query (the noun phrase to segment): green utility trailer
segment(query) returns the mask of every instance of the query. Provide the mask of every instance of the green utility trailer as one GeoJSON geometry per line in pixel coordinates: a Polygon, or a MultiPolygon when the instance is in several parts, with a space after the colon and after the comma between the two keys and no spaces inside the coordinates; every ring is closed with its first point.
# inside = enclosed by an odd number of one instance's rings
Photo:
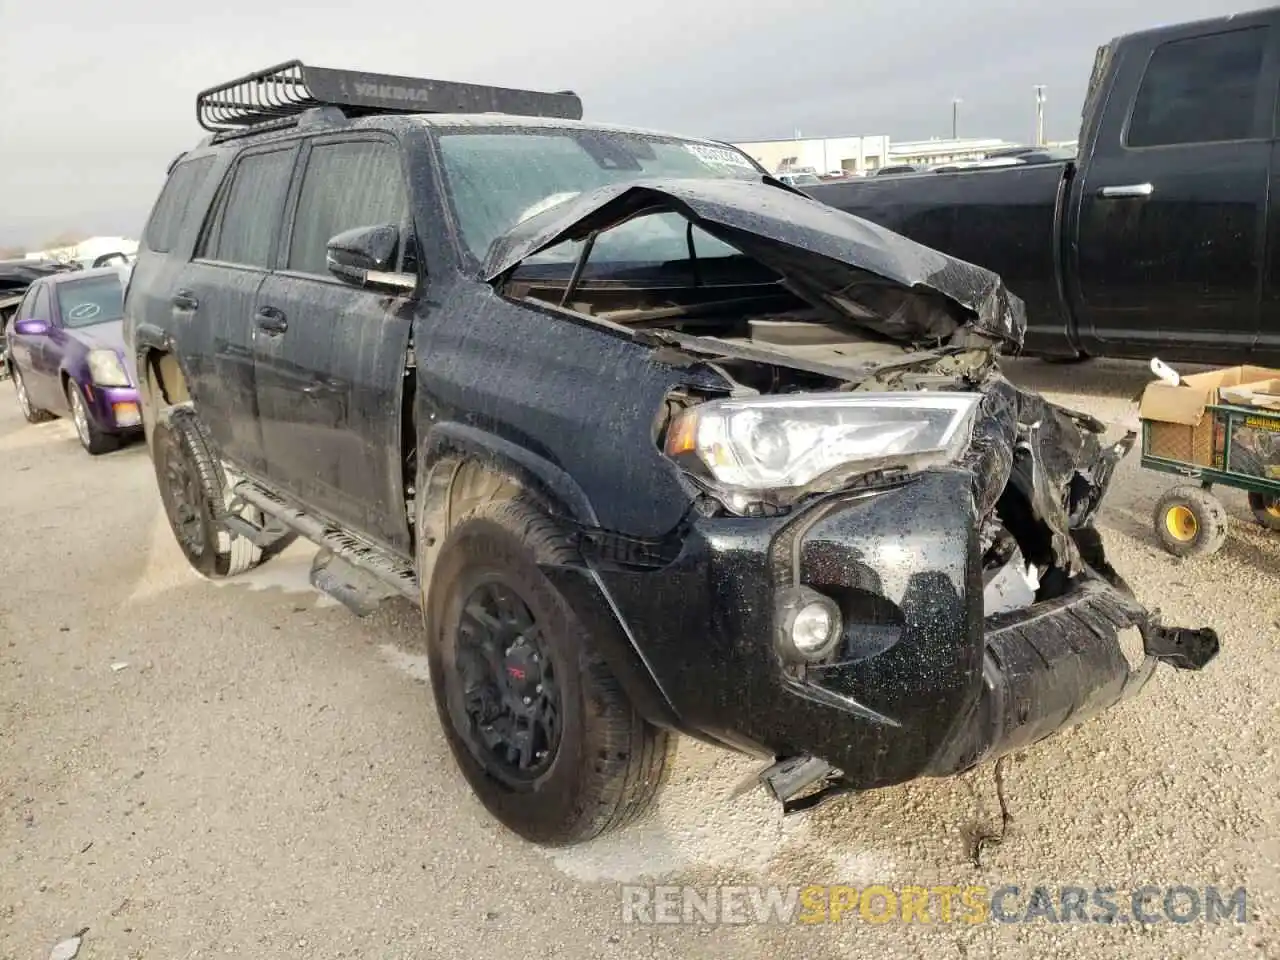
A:
{"type": "Polygon", "coordinates": [[[1211,449],[1207,465],[1169,457],[1164,444],[1152,442],[1152,429],[1161,425],[1143,420],[1141,466],[1186,478],[1187,482],[1173,487],[1158,501],[1153,516],[1153,526],[1165,549],[1176,556],[1207,556],[1216,553],[1227,540],[1227,513],[1211,489],[1216,485],[1246,490],[1249,504],[1258,523],[1272,531],[1280,531],[1280,411],[1229,404],[1208,404],[1204,411],[1212,418],[1211,449]]]}

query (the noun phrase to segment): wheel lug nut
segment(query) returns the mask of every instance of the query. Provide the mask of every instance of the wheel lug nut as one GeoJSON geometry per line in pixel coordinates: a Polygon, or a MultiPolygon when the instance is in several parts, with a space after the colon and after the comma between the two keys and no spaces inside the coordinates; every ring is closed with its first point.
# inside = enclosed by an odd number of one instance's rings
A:
{"type": "Polygon", "coordinates": [[[523,702],[525,705],[529,705],[532,703],[532,699],[527,696],[523,698],[523,702]]]}
{"type": "Polygon", "coordinates": [[[543,686],[539,683],[535,688],[535,692],[539,694],[543,693],[543,686]]]}

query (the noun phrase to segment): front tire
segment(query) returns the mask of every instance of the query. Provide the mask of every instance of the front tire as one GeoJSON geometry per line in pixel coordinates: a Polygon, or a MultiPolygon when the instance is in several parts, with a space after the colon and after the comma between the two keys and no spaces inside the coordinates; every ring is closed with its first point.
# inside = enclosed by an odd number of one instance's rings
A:
{"type": "Polygon", "coordinates": [[[155,425],[152,442],[154,467],[167,518],[176,540],[191,566],[206,577],[217,579],[235,576],[254,568],[267,559],[262,549],[244,537],[230,532],[218,519],[228,505],[225,475],[212,450],[212,445],[194,410],[189,407],[174,407],[162,412],[155,425]]]}
{"type": "Polygon", "coordinates": [[[121,442],[117,436],[104,432],[95,424],[91,415],[82,389],[76,381],[68,380],[66,387],[66,394],[77,436],[83,448],[93,457],[116,450],[121,442]]]}
{"type": "Polygon", "coordinates": [[[555,846],[584,842],[635,820],[650,806],[662,786],[675,737],[645,721],[631,705],[571,607],[538,566],[577,559],[553,524],[538,509],[521,500],[486,503],[461,520],[442,546],[424,602],[431,679],[439,718],[457,764],[487,810],[509,829],[533,843],[555,846]]]}

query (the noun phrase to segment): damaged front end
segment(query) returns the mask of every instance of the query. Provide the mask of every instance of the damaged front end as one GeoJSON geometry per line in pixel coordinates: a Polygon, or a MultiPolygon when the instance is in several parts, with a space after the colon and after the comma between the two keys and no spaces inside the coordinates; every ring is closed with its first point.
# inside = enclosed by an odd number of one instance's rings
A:
{"type": "Polygon", "coordinates": [[[687,371],[655,428],[656,445],[679,469],[691,502],[674,561],[643,571],[596,562],[592,576],[685,724],[716,741],[776,758],[760,781],[791,810],[835,793],[957,773],[1031,744],[1140,690],[1159,662],[1198,671],[1219,651],[1214,631],[1171,628],[1140,604],[1107,559],[1094,522],[1118,463],[1134,444],[1134,434],[1104,444],[1105,425],[1018,388],[998,371],[999,352],[1018,348],[1026,325],[1021,305],[994,275],[767,183],[660,183],[610,188],[540,213],[493,247],[488,276],[511,298],[608,325],[654,347],[654,359],[687,371]],[[584,282],[584,262],[601,233],[654,214],[677,214],[696,227],[769,272],[768,282],[739,274],[684,289],[584,282]],[[584,251],[567,283],[557,284],[516,270],[524,258],[559,243],[581,243],[584,251]]]}

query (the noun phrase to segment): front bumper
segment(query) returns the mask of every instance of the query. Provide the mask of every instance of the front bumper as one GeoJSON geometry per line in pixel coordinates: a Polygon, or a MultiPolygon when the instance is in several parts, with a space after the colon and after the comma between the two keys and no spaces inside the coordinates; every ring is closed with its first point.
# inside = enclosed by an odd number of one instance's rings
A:
{"type": "MultiPolygon", "coordinates": [[[[837,768],[846,786],[863,789],[956,772],[1022,747],[1106,708],[1139,689],[1152,673],[1158,652],[1177,640],[1122,590],[1089,573],[1058,599],[989,619],[983,617],[983,587],[971,474],[941,469],[876,493],[833,498],[782,519],[704,519],[695,522],[676,561],[658,571],[599,569],[598,582],[684,728],[764,757],[816,757],[837,768]],[[845,626],[837,651],[820,666],[795,667],[780,658],[775,640],[775,597],[797,583],[817,589],[838,602],[845,626]],[[1142,631],[1149,655],[1132,670],[1117,638],[1129,626],[1142,631]]],[[[1178,635],[1197,651],[1183,665],[1199,666],[1217,654],[1216,635],[1178,635]]]]}
{"type": "Polygon", "coordinates": [[[137,387],[105,387],[84,383],[83,388],[90,414],[100,430],[110,433],[133,433],[142,431],[141,409],[137,387]]]}

